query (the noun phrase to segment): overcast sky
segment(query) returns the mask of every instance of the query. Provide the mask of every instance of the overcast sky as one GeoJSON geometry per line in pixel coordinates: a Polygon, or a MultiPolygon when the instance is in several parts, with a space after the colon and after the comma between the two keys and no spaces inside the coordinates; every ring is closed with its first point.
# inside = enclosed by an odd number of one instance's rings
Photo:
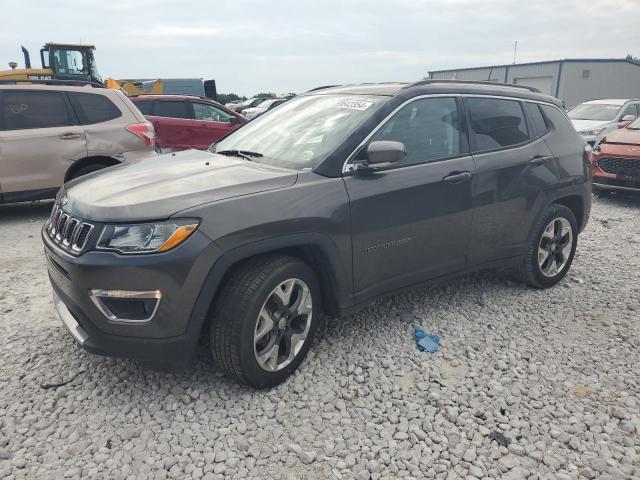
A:
{"type": "Polygon", "coordinates": [[[429,70],[507,63],[512,63],[514,42],[518,40],[517,60],[521,62],[580,57],[623,57],[630,53],[640,57],[640,0],[327,0],[321,1],[259,0],[111,0],[92,2],[84,0],[0,0],[2,23],[0,30],[0,61],[3,69],[11,59],[23,66],[20,44],[30,49],[33,63],[39,63],[38,50],[47,41],[95,43],[99,70],[103,76],[116,78],[199,77],[216,79],[219,91],[250,95],[259,91],[300,92],[320,85],[365,82],[417,80],[424,77],[429,70]]]}

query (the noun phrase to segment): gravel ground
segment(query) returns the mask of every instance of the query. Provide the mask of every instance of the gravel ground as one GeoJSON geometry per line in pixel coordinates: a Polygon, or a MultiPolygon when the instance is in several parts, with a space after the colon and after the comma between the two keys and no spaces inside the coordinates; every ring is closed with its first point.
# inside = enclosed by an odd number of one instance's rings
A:
{"type": "Polygon", "coordinates": [[[300,371],[286,383],[268,392],[255,392],[236,385],[216,372],[204,350],[189,371],[171,373],[146,370],[133,362],[92,356],[77,347],[54,314],[39,235],[49,205],[0,206],[0,478],[206,478],[296,478],[583,479],[640,479],[640,212],[640,197],[618,196],[595,200],[590,225],[581,238],[571,274],[558,286],[548,291],[535,291],[488,273],[469,276],[440,287],[414,291],[384,299],[353,316],[329,321],[300,371]],[[442,336],[441,348],[436,354],[420,353],[415,347],[412,323],[442,336]],[[496,431],[512,442],[506,447],[491,439],[496,431]],[[67,386],[45,389],[41,385],[74,379],[67,386]]]}

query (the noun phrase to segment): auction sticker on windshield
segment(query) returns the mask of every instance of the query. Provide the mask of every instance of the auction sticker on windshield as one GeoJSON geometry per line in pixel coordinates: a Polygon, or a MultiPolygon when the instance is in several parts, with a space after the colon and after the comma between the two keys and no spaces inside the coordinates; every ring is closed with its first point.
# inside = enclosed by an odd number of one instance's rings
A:
{"type": "Polygon", "coordinates": [[[347,98],[343,98],[335,101],[334,103],[330,104],[330,107],[339,108],[344,108],[353,110],[364,111],[374,103],[372,102],[351,99],[347,98]]]}

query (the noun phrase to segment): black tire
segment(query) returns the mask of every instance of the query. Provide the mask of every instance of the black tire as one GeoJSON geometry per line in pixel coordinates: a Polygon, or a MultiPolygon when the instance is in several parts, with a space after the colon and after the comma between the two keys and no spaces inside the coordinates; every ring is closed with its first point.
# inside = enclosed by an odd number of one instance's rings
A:
{"type": "Polygon", "coordinates": [[[577,222],[573,213],[568,207],[557,204],[552,204],[547,210],[535,227],[529,243],[529,249],[527,254],[523,261],[514,269],[513,273],[515,278],[533,287],[542,289],[552,287],[564,278],[571,266],[577,246],[578,232],[577,222]],[[569,222],[572,234],[572,244],[568,259],[557,273],[552,276],[548,276],[543,273],[538,261],[538,249],[541,242],[543,233],[549,224],[556,219],[564,219],[569,222]]]}
{"type": "Polygon", "coordinates": [[[306,356],[322,318],[321,305],[321,291],[316,275],[306,263],[294,257],[279,255],[266,255],[249,260],[242,264],[227,278],[214,306],[211,317],[210,343],[214,361],[226,375],[242,383],[258,389],[273,387],[281,383],[295,371],[306,356]],[[259,315],[263,307],[278,285],[290,279],[299,279],[305,283],[311,296],[312,310],[307,336],[297,354],[289,364],[277,371],[268,371],[259,364],[257,358],[257,349],[254,340],[259,315]]]}
{"type": "Polygon", "coordinates": [[[101,164],[92,164],[80,168],[74,172],[70,176],[68,180],[72,180],[96,171],[103,169],[107,167],[107,165],[101,164]]]}

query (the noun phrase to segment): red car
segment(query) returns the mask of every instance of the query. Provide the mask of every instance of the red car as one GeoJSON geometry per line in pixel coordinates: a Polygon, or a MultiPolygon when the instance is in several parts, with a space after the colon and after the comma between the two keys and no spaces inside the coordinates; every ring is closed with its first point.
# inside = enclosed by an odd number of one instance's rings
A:
{"type": "Polygon", "coordinates": [[[640,191],[640,118],[632,122],[628,126],[609,133],[591,151],[591,158],[594,190],[615,190],[640,191]]]}
{"type": "Polygon", "coordinates": [[[242,115],[233,111],[210,99],[201,97],[180,95],[139,95],[129,97],[153,125],[156,133],[156,144],[163,152],[193,148],[198,149],[204,149],[248,121],[242,115]]]}

